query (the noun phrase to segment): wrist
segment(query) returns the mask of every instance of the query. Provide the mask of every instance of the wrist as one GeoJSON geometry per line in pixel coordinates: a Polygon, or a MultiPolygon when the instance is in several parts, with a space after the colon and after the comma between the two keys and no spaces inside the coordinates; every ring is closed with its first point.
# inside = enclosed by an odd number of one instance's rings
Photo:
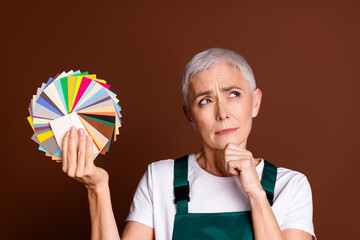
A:
{"type": "Polygon", "coordinates": [[[108,191],[109,188],[108,181],[106,180],[103,181],[93,185],[85,185],[85,186],[87,189],[88,193],[93,194],[100,194],[104,192],[108,191]]]}
{"type": "Polygon", "coordinates": [[[250,201],[251,202],[260,202],[264,200],[267,200],[266,193],[263,189],[259,189],[259,190],[248,194],[250,201]]]}

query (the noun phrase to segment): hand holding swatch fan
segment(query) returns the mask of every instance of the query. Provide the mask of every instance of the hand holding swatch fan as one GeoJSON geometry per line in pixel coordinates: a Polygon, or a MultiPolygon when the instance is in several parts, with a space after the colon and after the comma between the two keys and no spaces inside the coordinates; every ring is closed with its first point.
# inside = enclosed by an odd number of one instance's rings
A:
{"type": "Polygon", "coordinates": [[[71,126],[76,126],[77,129],[83,128],[86,134],[91,136],[93,141],[95,157],[100,153],[105,154],[116,139],[116,137],[119,133],[119,127],[121,127],[121,108],[118,104],[119,101],[114,93],[109,90],[110,86],[103,80],[97,79],[95,74],[90,74],[87,72],[72,71],[60,73],[53,78],[50,77],[47,83],[43,83],[31,100],[29,107],[30,116],[27,118],[34,132],[32,139],[39,144],[39,150],[45,152],[46,156],[52,157],[53,160],[62,161],[62,140],[66,131],[70,130],[71,126]]]}

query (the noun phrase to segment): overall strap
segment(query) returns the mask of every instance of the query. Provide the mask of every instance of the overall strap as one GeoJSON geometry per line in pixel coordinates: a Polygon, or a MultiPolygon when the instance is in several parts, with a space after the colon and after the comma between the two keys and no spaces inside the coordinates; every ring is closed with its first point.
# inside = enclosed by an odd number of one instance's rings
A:
{"type": "Polygon", "coordinates": [[[261,184],[266,193],[266,195],[270,205],[271,207],[273,204],[274,195],[274,191],[277,175],[277,170],[276,166],[265,160],[264,161],[264,167],[262,177],[261,184]]]}
{"type": "Polygon", "coordinates": [[[188,201],[190,201],[189,192],[188,171],[188,155],[185,155],[175,160],[174,165],[174,187],[175,201],[177,208],[177,213],[180,214],[187,214],[188,212],[188,201]]]}

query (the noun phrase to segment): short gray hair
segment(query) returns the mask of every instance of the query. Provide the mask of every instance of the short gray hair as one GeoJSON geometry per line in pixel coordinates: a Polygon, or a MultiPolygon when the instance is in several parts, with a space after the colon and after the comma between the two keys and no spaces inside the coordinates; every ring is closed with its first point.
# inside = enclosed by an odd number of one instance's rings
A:
{"type": "Polygon", "coordinates": [[[199,72],[210,68],[222,62],[225,62],[231,65],[235,68],[241,71],[242,75],[246,81],[248,81],[251,90],[254,91],[256,87],[255,79],[251,68],[243,57],[231,50],[220,48],[210,48],[195,55],[186,65],[183,71],[181,79],[181,89],[184,103],[188,108],[187,96],[188,98],[188,91],[189,83],[192,77],[199,72]]]}

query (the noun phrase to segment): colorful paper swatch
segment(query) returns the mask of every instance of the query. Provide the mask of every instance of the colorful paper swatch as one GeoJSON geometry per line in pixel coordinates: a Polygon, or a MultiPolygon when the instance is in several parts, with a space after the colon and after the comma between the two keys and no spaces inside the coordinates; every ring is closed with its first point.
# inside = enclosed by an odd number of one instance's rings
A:
{"type": "Polygon", "coordinates": [[[31,139],[39,145],[39,150],[45,152],[46,156],[52,157],[53,161],[62,161],[62,139],[66,131],[70,130],[71,126],[85,129],[86,134],[92,137],[94,144],[94,152],[97,156],[98,153],[105,154],[114,142],[121,126],[121,108],[115,94],[109,90],[110,86],[103,80],[97,79],[95,74],[90,74],[86,72],[72,71],[59,73],[53,78],[50,77],[47,83],[43,83],[31,100],[29,107],[29,115],[28,120],[34,132],[31,139]]]}

